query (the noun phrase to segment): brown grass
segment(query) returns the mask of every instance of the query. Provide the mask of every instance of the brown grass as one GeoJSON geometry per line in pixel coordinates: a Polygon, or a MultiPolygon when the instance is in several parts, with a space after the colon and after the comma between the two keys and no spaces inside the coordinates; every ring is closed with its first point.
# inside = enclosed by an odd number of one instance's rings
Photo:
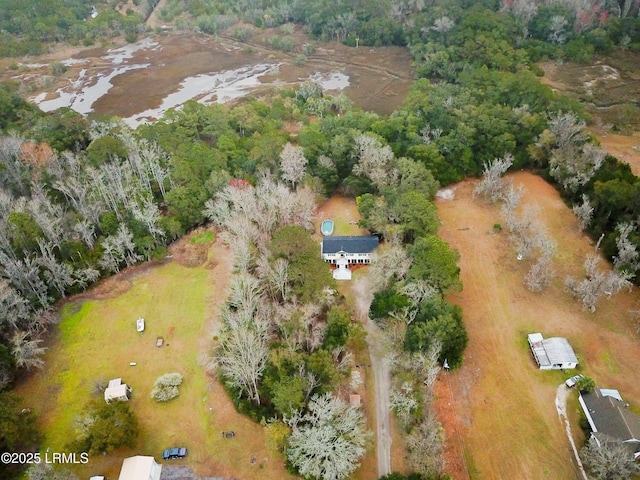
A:
{"type": "MultiPolygon", "coordinates": [[[[471,197],[474,181],[465,181],[455,186],[455,200],[438,200],[442,237],[461,253],[460,264],[464,291],[449,297],[451,301],[462,306],[470,339],[461,370],[447,374],[452,393],[451,401],[444,395],[439,398],[441,411],[448,409],[455,413],[456,431],[447,431],[448,465],[455,465],[454,457],[461,444],[471,478],[573,479],[575,475],[568,443],[554,406],[555,387],[570,375],[559,372],[543,372],[536,369],[527,346],[526,333],[540,331],[546,336],[565,336],[570,340],[581,362],[581,370],[595,378],[599,386],[619,389],[623,397],[631,403],[640,402],[640,384],[636,367],[640,361],[640,345],[628,317],[628,312],[638,301],[637,289],[631,294],[622,294],[602,302],[595,314],[586,314],[562,286],[566,275],[580,276],[585,254],[593,249],[589,239],[578,232],[576,220],[554,189],[539,177],[521,172],[510,177],[517,184],[521,184],[528,190],[522,202],[539,204],[542,219],[558,245],[555,267],[558,275],[551,287],[541,293],[531,293],[524,288],[522,280],[529,266],[526,261],[518,262],[508,240],[508,233],[493,234],[492,225],[501,222],[499,208],[471,197]]],[[[466,477],[462,470],[452,473],[454,479],[466,477]]]]}
{"type": "Polygon", "coordinates": [[[621,162],[628,163],[632,171],[636,176],[640,176],[640,131],[629,135],[618,134],[607,132],[599,128],[591,128],[590,132],[597,136],[598,140],[607,153],[615,157],[621,162]]]}

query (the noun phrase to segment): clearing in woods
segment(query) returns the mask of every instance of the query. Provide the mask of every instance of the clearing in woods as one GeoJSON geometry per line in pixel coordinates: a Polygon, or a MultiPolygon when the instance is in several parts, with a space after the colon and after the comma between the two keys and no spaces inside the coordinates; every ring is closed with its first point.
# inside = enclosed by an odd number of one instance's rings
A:
{"type": "MultiPolygon", "coordinates": [[[[440,235],[459,252],[463,291],[449,296],[450,300],[463,308],[469,339],[463,366],[459,370],[441,375],[437,391],[437,406],[440,418],[446,428],[446,471],[455,479],[480,478],[574,479],[576,475],[572,452],[554,404],[557,385],[574,373],[544,372],[537,369],[528,348],[526,334],[540,331],[546,336],[563,336],[568,338],[580,360],[580,371],[593,377],[599,386],[618,389],[625,400],[634,405],[640,404],[640,376],[636,367],[640,362],[640,340],[629,318],[629,309],[638,309],[638,288],[601,301],[595,314],[586,313],[563,287],[565,276],[580,276],[585,255],[595,248],[589,238],[579,233],[576,219],[555,190],[540,177],[522,171],[508,176],[517,185],[523,185],[526,190],[522,203],[539,205],[541,219],[558,245],[554,265],[557,274],[552,285],[540,293],[531,293],[523,286],[523,278],[529,267],[528,260],[518,261],[505,230],[494,234],[493,225],[502,222],[498,207],[472,196],[475,180],[465,181],[453,186],[454,199],[438,199],[437,205],[442,224],[440,235]]],[[[569,398],[569,415],[574,423],[573,433],[580,447],[584,438],[578,425],[577,402],[569,398]]],[[[601,268],[609,268],[605,261],[601,268]]]]}

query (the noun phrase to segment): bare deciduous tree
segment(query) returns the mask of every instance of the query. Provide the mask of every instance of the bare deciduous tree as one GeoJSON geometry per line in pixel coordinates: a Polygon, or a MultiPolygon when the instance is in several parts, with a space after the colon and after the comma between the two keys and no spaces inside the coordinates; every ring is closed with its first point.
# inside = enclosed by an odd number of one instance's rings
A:
{"type": "Polygon", "coordinates": [[[389,283],[393,279],[400,279],[404,278],[411,264],[411,260],[408,256],[406,251],[401,244],[388,244],[387,249],[374,253],[372,263],[369,267],[369,271],[367,277],[372,294],[388,287],[389,283]]]}
{"type": "Polygon", "coordinates": [[[162,215],[157,205],[153,200],[150,195],[144,195],[139,202],[133,202],[129,208],[135,219],[144,224],[147,229],[154,239],[155,242],[159,242],[161,238],[165,237],[165,232],[157,226],[157,223],[160,219],[162,215]]]}
{"type": "Polygon", "coordinates": [[[37,259],[33,257],[25,257],[23,260],[8,256],[5,252],[0,251],[0,273],[3,273],[11,285],[19,291],[22,297],[27,298],[33,295],[41,307],[46,308],[50,303],[51,299],[48,295],[47,291],[47,287],[40,277],[40,272],[37,259]]]}
{"type": "Polygon", "coordinates": [[[424,145],[428,145],[442,136],[443,130],[437,127],[434,128],[427,124],[420,132],[420,137],[424,145]]]}
{"type": "Polygon", "coordinates": [[[524,259],[529,257],[535,247],[541,243],[543,238],[546,238],[545,230],[539,219],[539,210],[536,206],[526,205],[523,210],[521,215],[514,215],[511,219],[506,222],[510,230],[510,238],[516,250],[519,259],[524,259]]]}
{"type": "Polygon", "coordinates": [[[243,237],[248,237],[256,241],[260,239],[267,240],[271,232],[279,226],[298,225],[308,229],[312,227],[313,212],[315,208],[314,193],[306,188],[300,188],[292,193],[284,184],[276,182],[268,176],[263,176],[256,187],[247,185],[240,188],[236,186],[230,185],[221,190],[210,200],[206,202],[204,213],[213,223],[227,230],[233,231],[232,238],[243,237]]]}
{"type": "Polygon", "coordinates": [[[96,236],[95,225],[86,219],[82,219],[75,224],[73,228],[74,232],[79,235],[81,239],[89,248],[93,248],[95,244],[96,236]]]}
{"type": "Polygon", "coordinates": [[[481,195],[492,202],[496,202],[504,197],[507,186],[502,177],[513,163],[513,157],[509,152],[503,157],[494,159],[492,162],[485,162],[483,166],[483,175],[481,180],[476,185],[472,195],[481,195]]]}
{"type": "Polygon", "coordinates": [[[630,240],[630,235],[635,232],[635,226],[628,222],[617,225],[618,235],[616,242],[618,253],[613,259],[615,269],[619,271],[625,271],[635,276],[635,274],[640,267],[640,254],[638,253],[636,245],[630,240]]]}
{"type": "Polygon", "coordinates": [[[438,293],[438,289],[432,285],[429,284],[423,280],[415,280],[415,281],[407,283],[402,287],[401,292],[409,298],[414,306],[417,307],[424,301],[434,297],[438,293]]]}
{"type": "Polygon", "coordinates": [[[579,205],[574,205],[572,209],[574,213],[578,219],[579,225],[579,230],[583,231],[587,228],[591,221],[593,216],[594,210],[593,206],[590,203],[589,198],[586,194],[582,194],[582,203],[579,205]]]}
{"type": "Polygon", "coordinates": [[[18,196],[27,194],[30,182],[30,178],[27,165],[20,160],[20,153],[25,140],[17,135],[5,136],[0,137],[0,185],[18,196]]]}
{"type": "Polygon", "coordinates": [[[44,366],[44,362],[41,357],[47,349],[45,347],[41,347],[42,340],[32,338],[30,333],[26,331],[19,331],[14,334],[11,340],[12,346],[12,354],[15,360],[16,364],[19,368],[25,368],[29,370],[36,368],[40,369],[44,366]]]}
{"type": "Polygon", "coordinates": [[[564,16],[560,15],[555,15],[551,18],[550,31],[548,36],[548,40],[552,43],[556,45],[560,45],[565,43],[567,36],[565,30],[568,24],[568,22],[564,16]]]}
{"type": "Polygon", "coordinates": [[[552,279],[555,275],[555,272],[553,268],[551,257],[547,255],[541,255],[531,267],[529,271],[525,276],[525,284],[530,291],[538,292],[550,285],[552,279]]]}
{"type": "Polygon", "coordinates": [[[576,116],[572,113],[563,113],[552,117],[549,122],[549,128],[551,135],[545,142],[553,141],[553,145],[537,143],[543,149],[551,149],[549,159],[549,170],[552,177],[562,184],[564,188],[573,191],[586,184],[601,166],[604,160],[605,154],[604,150],[589,141],[589,136],[584,132],[585,122],[577,120],[576,116]]]}
{"type": "Polygon", "coordinates": [[[516,19],[516,23],[522,29],[522,38],[526,38],[529,36],[528,31],[528,27],[530,20],[536,16],[538,9],[536,3],[529,0],[515,0],[511,1],[503,1],[501,11],[510,11],[516,19]]]}
{"type": "Polygon", "coordinates": [[[31,313],[27,302],[16,290],[12,288],[6,280],[0,278],[0,330],[12,332],[17,330],[25,329],[28,324],[31,313]]]}
{"type": "Polygon", "coordinates": [[[387,145],[383,146],[379,140],[369,135],[362,134],[355,138],[358,160],[353,169],[353,173],[368,178],[379,190],[395,183],[397,174],[392,167],[392,163],[395,157],[391,148],[387,145]]]}
{"type": "Polygon", "coordinates": [[[516,222],[517,214],[517,207],[519,206],[523,192],[522,186],[515,186],[511,184],[507,186],[502,199],[501,213],[505,220],[505,223],[510,230],[513,228],[510,226],[516,222]]]}
{"type": "Polygon", "coordinates": [[[279,295],[283,302],[287,301],[289,290],[288,265],[289,265],[287,260],[283,258],[278,258],[273,262],[269,262],[267,255],[262,255],[257,262],[257,273],[266,284],[274,300],[279,295]]]}
{"type": "Polygon", "coordinates": [[[585,278],[579,282],[572,277],[565,278],[565,285],[572,293],[576,297],[581,301],[583,308],[593,313],[596,309],[597,303],[603,295],[610,296],[615,294],[622,290],[631,288],[630,275],[625,272],[610,271],[606,271],[598,269],[600,258],[597,254],[588,254],[584,263],[585,273],[585,278]]]}
{"type": "Polygon", "coordinates": [[[294,190],[302,179],[306,170],[307,160],[304,155],[302,147],[298,146],[294,146],[288,142],[280,154],[280,165],[282,173],[282,178],[293,185],[294,190]]]}
{"type": "Polygon", "coordinates": [[[402,423],[402,424],[407,425],[410,423],[412,416],[419,406],[413,386],[410,382],[406,381],[402,383],[399,389],[391,389],[390,394],[390,405],[402,423]]]}
{"type": "Polygon", "coordinates": [[[405,438],[405,443],[407,450],[409,463],[413,471],[424,475],[441,474],[444,468],[443,461],[443,443],[444,443],[442,427],[433,414],[428,414],[423,419],[405,438]]]}
{"type": "Polygon", "coordinates": [[[435,31],[441,34],[445,34],[451,30],[455,25],[454,21],[450,18],[446,16],[443,16],[435,19],[434,24],[431,28],[435,31]]]}
{"type": "Polygon", "coordinates": [[[62,297],[66,297],[66,289],[75,283],[74,270],[71,266],[66,263],[59,261],[54,254],[54,245],[42,239],[38,239],[38,244],[41,252],[41,256],[37,258],[38,263],[44,268],[44,276],[50,286],[54,288],[62,297]]]}
{"type": "Polygon", "coordinates": [[[109,271],[118,272],[122,263],[131,266],[143,258],[135,252],[135,245],[132,234],[124,223],[121,223],[116,234],[108,236],[102,243],[103,250],[103,254],[99,262],[101,267],[109,271]]]}
{"type": "Polygon", "coordinates": [[[241,309],[251,315],[256,311],[262,302],[262,288],[259,281],[249,273],[245,272],[241,272],[233,276],[230,283],[228,301],[229,305],[237,309],[241,309]]]}
{"type": "Polygon", "coordinates": [[[265,369],[269,351],[269,327],[267,322],[247,314],[246,310],[233,312],[228,308],[223,308],[221,312],[223,326],[219,334],[219,346],[216,353],[216,363],[225,378],[230,385],[238,390],[239,395],[245,395],[260,405],[259,382],[265,369]]]}
{"type": "Polygon", "coordinates": [[[62,228],[62,222],[64,218],[64,212],[61,206],[50,201],[45,192],[44,187],[40,184],[32,184],[31,191],[31,197],[26,206],[31,216],[36,222],[43,232],[48,241],[55,246],[59,246],[62,241],[66,239],[64,234],[67,230],[62,228]]]}

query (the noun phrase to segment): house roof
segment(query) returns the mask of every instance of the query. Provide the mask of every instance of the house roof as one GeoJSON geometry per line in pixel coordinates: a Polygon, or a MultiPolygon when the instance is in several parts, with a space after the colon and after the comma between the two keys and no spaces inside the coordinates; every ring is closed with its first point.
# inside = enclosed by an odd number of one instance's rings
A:
{"type": "Polygon", "coordinates": [[[626,404],[621,399],[619,395],[612,395],[611,391],[596,388],[593,392],[585,393],[580,393],[580,403],[594,433],[598,433],[603,438],[607,437],[625,442],[633,442],[638,443],[634,451],[640,451],[640,418],[626,408],[626,404]]]}
{"type": "Polygon", "coordinates": [[[115,379],[109,380],[108,384],[108,388],[116,387],[122,384],[121,378],[117,378],[115,379]]]}
{"type": "Polygon", "coordinates": [[[154,458],[150,456],[142,456],[138,455],[124,459],[118,480],[159,480],[161,475],[162,465],[156,463],[154,458]]]}
{"type": "Polygon", "coordinates": [[[528,338],[532,351],[541,367],[546,366],[550,366],[559,364],[578,363],[578,360],[571,346],[566,338],[560,337],[555,337],[544,339],[540,333],[529,334],[528,338]]]}
{"type": "Polygon", "coordinates": [[[377,236],[372,235],[368,236],[336,236],[324,237],[322,243],[322,253],[326,254],[335,253],[342,251],[353,254],[356,253],[370,253],[378,246],[379,240],[377,236]]]}

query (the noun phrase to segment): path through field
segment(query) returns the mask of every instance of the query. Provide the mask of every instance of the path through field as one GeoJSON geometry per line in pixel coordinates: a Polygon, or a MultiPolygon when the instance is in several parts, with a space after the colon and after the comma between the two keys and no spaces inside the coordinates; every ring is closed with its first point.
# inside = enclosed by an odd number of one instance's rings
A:
{"type": "Polygon", "coordinates": [[[581,476],[583,480],[588,480],[588,479],[578,452],[575,441],[572,434],[572,430],[570,420],[567,413],[567,399],[570,393],[570,391],[563,382],[556,388],[555,406],[560,420],[564,423],[568,440],[571,444],[575,460],[581,476]]]}
{"type": "Polygon", "coordinates": [[[376,452],[378,467],[378,477],[391,473],[391,447],[392,441],[390,419],[390,366],[385,351],[381,331],[368,316],[369,308],[373,297],[369,289],[366,277],[359,277],[351,284],[356,300],[357,314],[367,333],[367,341],[374,377],[375,389],[374,393],[376,409],[376,452]]]}

